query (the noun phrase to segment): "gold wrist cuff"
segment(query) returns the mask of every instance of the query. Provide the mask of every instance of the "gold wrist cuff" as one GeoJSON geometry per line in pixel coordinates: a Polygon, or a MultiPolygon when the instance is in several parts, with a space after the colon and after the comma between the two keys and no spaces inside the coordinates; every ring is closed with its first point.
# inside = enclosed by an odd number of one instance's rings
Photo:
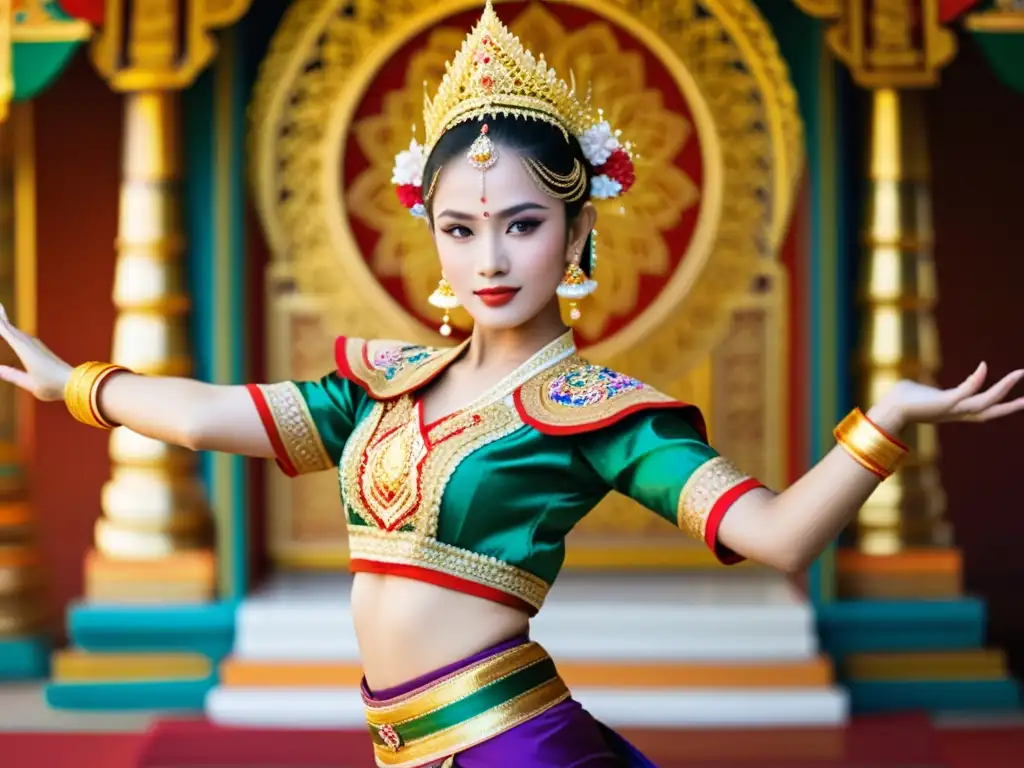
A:
{"type": "Polygon", "coordinates": [[[836,427],[833,433],[837,443],[845,449],[851,457],[865,468],[883,479],[894,473],[908,452],[907,446],[887,433],[871,421],[859,408],[855,408],[836,427]]]}
{"type": "Polygon", "coordinates": [[[86,425],[102,429],[109,429],[118,426],[103,417],[99,408],[97,396],[104,381],[114,372],[131,372],[122,366],[94,361],[81,364],[72,371],[65,386],[64,399],[69,413],[77,420],[86,425]]]}

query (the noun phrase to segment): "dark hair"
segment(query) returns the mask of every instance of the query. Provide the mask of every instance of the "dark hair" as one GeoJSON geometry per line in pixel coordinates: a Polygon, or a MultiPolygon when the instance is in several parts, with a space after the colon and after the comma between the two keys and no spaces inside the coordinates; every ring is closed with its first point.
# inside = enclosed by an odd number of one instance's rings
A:
{"type": "MultiPolygon", "coordinates": [[[[487,118],[488,135],[496,145],[506,147],[534,160],[557,175],[567,176],[573,172],[576,160],[583,167],[586,177],[584,192],[579,199],[564,203],[567,229],[576,219],[590,198],[590,183],[594,170],[587,160],[577,139],[551,124],[540,119],[518,119],[510,117],[487,118]]],[[[422,177],[425,193],[432,188],[437,173],[454,157],[463,157],[480,134],[481,125],[479,121],[473,120],[456,125],[440,137],[426,161],[422,177]]],[[[590,258],[591,249],[590,234],[584,247],[580,266],[589,277],[591,269],[590,258]]],[[[432,220],[432,200],[426,200],[427,214],[432,220]]]]}

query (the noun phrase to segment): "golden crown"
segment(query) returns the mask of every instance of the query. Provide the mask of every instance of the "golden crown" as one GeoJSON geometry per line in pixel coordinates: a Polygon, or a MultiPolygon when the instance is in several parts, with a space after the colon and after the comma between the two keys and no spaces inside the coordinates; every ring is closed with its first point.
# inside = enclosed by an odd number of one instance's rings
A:
{"type": "Polygon", "coordinates": [[[500,20],[494,10],[491,0],[487,0],[483,13],[454,58],[446,66],[446,72],[433,99],[425,98],[424,117],[426,155],[446,131],[458,124],[485,116],[518,116],[544,120],[575,136],[580,136],[594,124],[594,113],[588,98],[582,101],[577,98],[574,85],[568,85],[545,61],[543,55],[535,58],[500,20]]]}
{"type": "MultiPolygon", "coordinates": [[[[407,149],[397,154],[392,176],[401,204],[417,216],[426,216],[423,202],[422,175],[424,163],[436,143],[444,133],[460,123],[502,116],[543,120],[576,138],[593,171],[590,181],[591,196],[596,199],[614,198],[628,191],[635,181],[630,144],[619,142],[619,133],[611,128],[601,112],[591,106],[589,95],[581,101],[577,96],[574,81],[569,85],[549,67],[542,56],[535,58],[497,17],[491,0],[487,0],[483,13],[455,56],[446,66],[446,72],[433,99],[426,96],[424,110],[425,144],[421,146],[414,138],[407,149]]],[[[481,127],[482,135],[486,135],[487,126],[485,122],[481,127]]]]}

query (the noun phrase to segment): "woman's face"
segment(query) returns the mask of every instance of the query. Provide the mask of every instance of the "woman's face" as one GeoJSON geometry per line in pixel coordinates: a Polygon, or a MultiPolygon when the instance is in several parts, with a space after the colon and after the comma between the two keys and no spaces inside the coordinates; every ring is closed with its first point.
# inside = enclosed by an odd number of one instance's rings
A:
{"type": "Polygon", "coordinates": [[[524,325],[555,301],[555,292],[570,259],[576,259],[592,223],[592,209],[589,205],[570,233],[567,244],[565,204],[545,194],[524,168],[518,154],[498,144],[496,163],[485,173],[473,167],[463,154],[456,155],[440,172],[431,203],[433,214],[433,232],[444,275],[461,303],[482,328],[508,329],[524,325]]]}

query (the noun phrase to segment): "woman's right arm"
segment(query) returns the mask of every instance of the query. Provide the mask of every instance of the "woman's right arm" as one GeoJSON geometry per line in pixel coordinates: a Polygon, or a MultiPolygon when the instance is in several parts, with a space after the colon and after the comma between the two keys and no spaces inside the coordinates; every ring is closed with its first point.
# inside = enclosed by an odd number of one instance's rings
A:
{"type": "MultiPolygon", "coordinates": [[[[97,407],[107,421],[124,426],[139,434],[194,450],[212,450],[256,457],[275,458],[275,451],[253,399],[245,387],[217,385],[181,378],[144,376],[121,372],[108,376],[99,391],[97,407]]],[[[0,366],[0,379],[19,386],[43,401],[60,401],[64,399],[65,387],[73,369],[38,340],[14,327],[9,321],[4,309],[0,306],[0,334],[21,361],[23,370],[9,366],[0,366]]]]}
{"type": "Polygon", "coordinates": [[[183,378],[142,376],[129,373],[116,373],[105,382],[99,392],[99,409],[106,419],[145,436],[198,451],[218,451],[254,457],[275,458],[275,452],[251,396],[244,386],[216,385],[183,378]]]}

